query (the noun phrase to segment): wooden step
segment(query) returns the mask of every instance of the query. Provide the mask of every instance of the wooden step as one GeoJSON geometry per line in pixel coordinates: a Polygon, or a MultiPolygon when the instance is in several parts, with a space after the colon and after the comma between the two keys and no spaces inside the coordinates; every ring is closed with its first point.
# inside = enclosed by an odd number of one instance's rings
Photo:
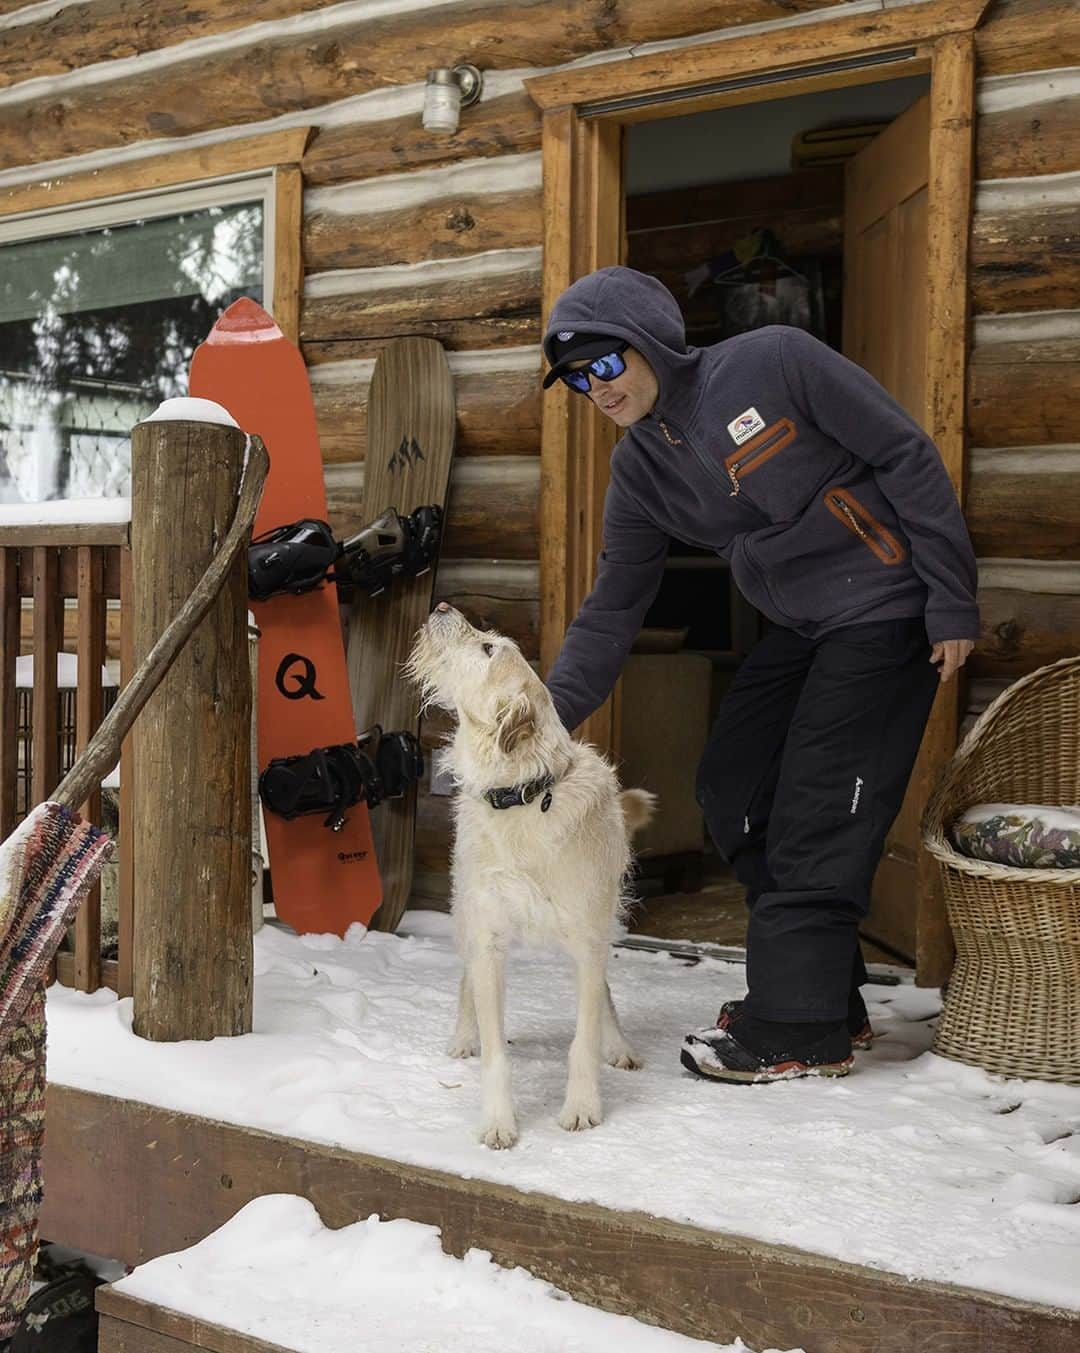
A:
{"type": "MultiPolygon", "coordinates": [[[[44,1169],[47,1186],[40,1233],[50,1240],[133,1264],[190,1246],[216,1229],[254,1198],[270,1193],[293,1193],[310,1199],[328,1227],[339,1227],[376,1213],[383,1219],[406,1218],[440,1228],[445,1251],[459,1257],[472,1247],[487,1249],[502,1265],[520,1265],[585,1302],[721,1345],[739,1336],[753,1348],[806,1348],[814,1353],[908,1353],[917,1348],[942,1353],[1074,1353],[1080,1345],[1080,1313],[902,1276],[801,1251],[638,1213],[613,1210],[267,1133],[55,1084],[48,1087],[44,1169]]],[[[156,1329],[126,1321],[144,1342],[115,1343],[100,1345],[113,1353],[177,1353],[184,1345],[175,1327],[156,1329]]],[[[257,1351],[259,1344],[188,1343],[222,1353],[257,1351]]],[[[718,1123],[716,1169],[723,1169],[723,1136],[718,1123]]]]}

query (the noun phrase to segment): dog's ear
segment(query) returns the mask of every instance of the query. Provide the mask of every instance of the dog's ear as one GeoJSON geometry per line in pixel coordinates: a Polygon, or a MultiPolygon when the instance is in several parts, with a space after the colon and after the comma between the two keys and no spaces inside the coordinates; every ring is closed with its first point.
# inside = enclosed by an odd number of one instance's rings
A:
{"type": "Polygon", "coordinates": [[[503,703],[499,706],[496,717],[498,732],[497,742],[501,751],[508,754],[514,751],[520,743],[534,736],[536,732],[536,711],[526,692],[522,691],[511,700],[503,703]]]}

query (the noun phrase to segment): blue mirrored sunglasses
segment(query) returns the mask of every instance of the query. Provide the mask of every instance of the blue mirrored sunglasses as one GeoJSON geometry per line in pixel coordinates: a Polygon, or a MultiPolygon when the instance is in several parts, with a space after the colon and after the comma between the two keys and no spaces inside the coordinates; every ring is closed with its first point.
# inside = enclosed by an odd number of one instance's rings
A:
{"type": "Polygon", "coordinates": [[[611,381],[626,371],[626,363],[622,355],[628,345],[624,345],[618,349],[593,359],[585,366],[577,369],[563,372],[560,377],[570,388],[579,393],[588,394],[590,389],[590,375],[602,381],[611,381]]]}

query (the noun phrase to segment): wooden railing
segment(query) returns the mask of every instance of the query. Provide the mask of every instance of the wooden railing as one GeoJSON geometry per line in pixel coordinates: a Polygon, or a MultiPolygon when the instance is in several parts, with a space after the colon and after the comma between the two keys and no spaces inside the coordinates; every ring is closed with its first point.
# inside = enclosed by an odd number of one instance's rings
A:
{"type": "MultiPolygon", "coordinates": [[[[64,770],[60,739],[57,654],[77,653],[74,754],[81,752],[102,720],[104,701],[103,669],[108,659],[119,660],[121,686],[131,673],[131,559],[128,524],[0,525],[0,839],[6,838],[26,809],[46,800],[57,786],[64,770]],[[32,732],[28,745],[17,729],[16,657],[33,655],[32,732]],[[17,784],[28,755],[30,764],[29,795],[17,804],[17,784]]],[[[58,954],[55,974],[62,983],[90,993],[105,985],[122,995],[131,995],[133,919],[131,801],[130,759],[126,743],[121,766],[119,804],[118,951],[116,960],[102,957],[100,892],[97,888],[80,911],[73,929],[73,947],[58,954]]],[[[98,789],[81,811],[89,820],[101,824],[101,793],[98,789]]]]}

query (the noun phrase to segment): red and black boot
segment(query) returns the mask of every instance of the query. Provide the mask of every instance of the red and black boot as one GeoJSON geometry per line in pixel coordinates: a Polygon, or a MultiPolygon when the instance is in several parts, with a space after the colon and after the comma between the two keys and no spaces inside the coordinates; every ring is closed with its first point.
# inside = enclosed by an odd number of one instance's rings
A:
{"type": "MultiPolygon", "coordinates": [[[[873,1044],[875,1036],[864,1000],[857,989],[852,992],[849,1002],[847,1025],[851,1040],[852,1048],[859,1051],[869,1050],[873,1044]]],[[[743,1003],[741,1000],[729,1000],[723,1004],[716,1022],[716,1029],[727,1030],[739,1014],[743,1003]]]]}
{"type": "Polygon", "coordinates": [[[804,1023],[774,1023],[738,1011],[725,1028],[708,1029],[687,1036],[682,1047],[680,1060],[686,1069],[705,1078],[736,1084],[763,1083],[812,1076],[838,1077],[847,1075],[853,1063],[852,1041],[845,1021],[804,1023]]]}

